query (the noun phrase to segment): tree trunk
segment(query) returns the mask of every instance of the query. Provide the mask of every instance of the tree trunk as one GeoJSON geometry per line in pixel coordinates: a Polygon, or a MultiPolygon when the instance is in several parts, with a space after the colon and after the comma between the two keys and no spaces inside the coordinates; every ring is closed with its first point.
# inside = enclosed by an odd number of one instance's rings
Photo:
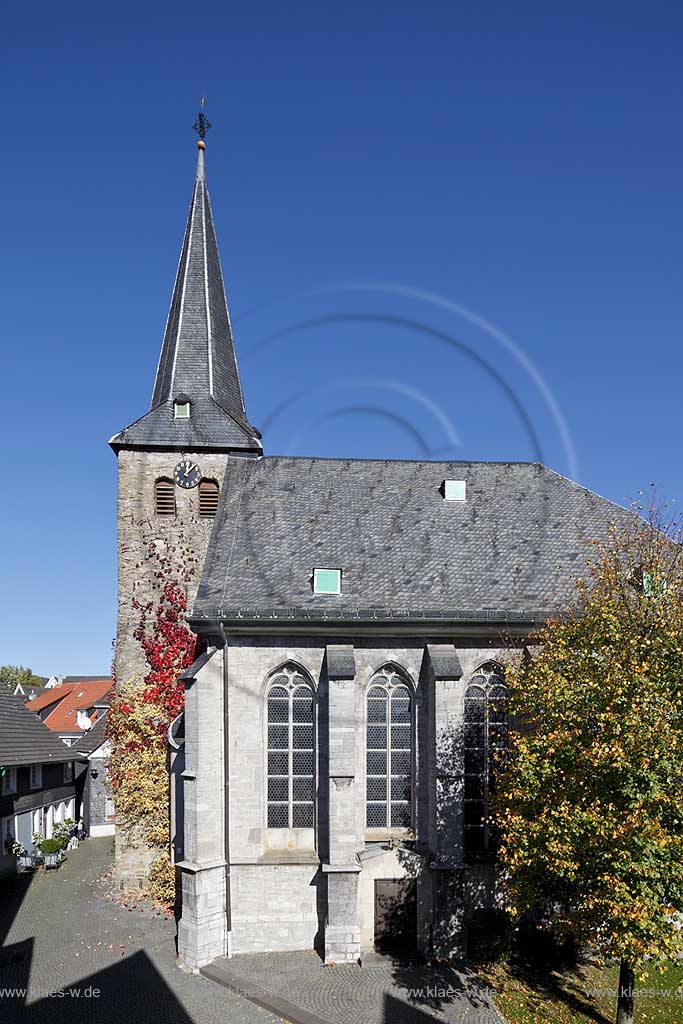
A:
{"type": "Polygon", "coordinates": [[[623,959],[620,964],[618,995],[617,1012],[616,1024],[633,1024],[634,1016],[634,971],[623,959]]]}

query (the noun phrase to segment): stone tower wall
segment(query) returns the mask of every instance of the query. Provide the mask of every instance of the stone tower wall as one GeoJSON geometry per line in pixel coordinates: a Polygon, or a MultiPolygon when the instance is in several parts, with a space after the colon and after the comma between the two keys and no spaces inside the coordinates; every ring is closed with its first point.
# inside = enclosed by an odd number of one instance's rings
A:
{"type": "MultiPolygon", "coordinates": [[[[197,463],[204,478],[215,479],[221,487],[228,457],[221,453],[201,453],[190,451],[148,452],[123,449],[118,454],[118,492],[117,515],[118,539],[118,614],[115,665],[118,686],[132,680],[142,680],[149,670],[140,643],[132,636],[140,621],[140,614],[133,604],[135,598],[144,603],[157,600],[159,589],[153,574],[160,570],[157,561],[148,557],[151,542],[168,553],[173,562],[190,564],[177,576],[187,591],[188,609],[192,608],[214,519],[199,517],[199,492],[197,487],[188,490],[175,486],[176,517],[157,516],[154,509],[154,483],[160,477],[172,479],[175,466],[185,457],[197,463]]],[[[145,883],[154,852],[133,842],[125,827],[118,826],[116,837],[116,861],[118,878],[126,887],[145,883]]]]}

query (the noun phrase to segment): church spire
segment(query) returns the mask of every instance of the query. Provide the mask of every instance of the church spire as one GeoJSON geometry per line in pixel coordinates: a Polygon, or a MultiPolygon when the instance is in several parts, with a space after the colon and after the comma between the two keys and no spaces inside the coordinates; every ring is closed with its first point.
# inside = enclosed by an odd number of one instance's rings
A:
{"type": "Polygon", "coordinates": [[[211,126],[204,113],[202,107],[194,127],[199,135],[195,182],[153,391],[150,412],[111,440],[114,447],[125,445],[187,448],[192,447],[260,451],[259,433],[248,423],[237,363],[205,171],[204,157],[206,133],[211,126]],[[177,416],[177,403],[189,407],[189,415],[177,416]]]}

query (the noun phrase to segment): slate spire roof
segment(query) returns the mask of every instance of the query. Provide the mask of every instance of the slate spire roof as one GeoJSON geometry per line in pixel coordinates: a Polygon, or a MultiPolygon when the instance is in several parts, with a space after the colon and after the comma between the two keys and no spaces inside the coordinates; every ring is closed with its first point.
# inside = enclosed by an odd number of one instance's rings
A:
{"type": "Polygon", "coordinates": [[[261,452],[260,433],[248,422],[237,363],[204,165],[204,143],[200,140],[195,181],[149,412],[110,440],[115,450],[122,447],[193,448],[261,452]],[[174,404],[177,400],[190,402],[190,418],[181,420],[174,417],[174,404]]]}

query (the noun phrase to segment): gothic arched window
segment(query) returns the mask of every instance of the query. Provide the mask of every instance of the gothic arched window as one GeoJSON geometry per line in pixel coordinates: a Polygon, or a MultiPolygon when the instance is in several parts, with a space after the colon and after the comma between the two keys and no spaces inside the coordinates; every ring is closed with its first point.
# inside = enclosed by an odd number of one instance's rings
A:
{"type": "Polygon", "coordinates": [[[506,705],[508,693],[500,666],[491,662],[480,667],[472,678],[465,694],[464,715],[464,846],[466,854],[477,856],[495,849],[497,838],[495,829],[487,823],[490,807],[490,799],[495,787],[496,760],[506,751],[508,740],[508,726],[506,705]]]}
{"type": "Polygon", "coordinates": [[[366,757],[366,825],[367,829],[410,828],[412,819],[412,754],[413,740],[411,691],[403,678],[391,668],[381,670],[373,678],[367,694],[366,757]]]}
{"type": "Polygon", "coordinates": [[[160,478],[155,481],[154,490],[154,499],[155,513],[160,516],[176,516],[176,507],[175,486],[172,480],[165,478],[160,478]]]}
{"type": "Polygon", "coordinates": [[[297,667],[288,665],[276,673],[269,682],[267,695],[267,828],[314,828],[315,766],[314,717],[314,694],[312,686],[297,667]]]}

